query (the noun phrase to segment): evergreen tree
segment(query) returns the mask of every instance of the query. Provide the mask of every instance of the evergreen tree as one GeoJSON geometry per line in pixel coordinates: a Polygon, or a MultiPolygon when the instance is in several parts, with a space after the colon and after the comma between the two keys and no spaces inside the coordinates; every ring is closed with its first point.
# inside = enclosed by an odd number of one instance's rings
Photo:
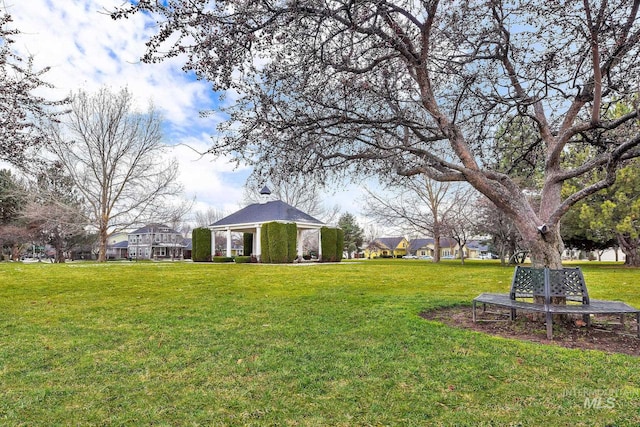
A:
{"type": "Polygon", "coordinates": [[[353,253],[359,252],[362,247],[364,236],[364,230],[358,225],[354,216],[349,213],[344,213],[339,219],[338,224],[339,228],[343,230],[344,234],[344,251],[346,251],[350,260],[353,253]]]}

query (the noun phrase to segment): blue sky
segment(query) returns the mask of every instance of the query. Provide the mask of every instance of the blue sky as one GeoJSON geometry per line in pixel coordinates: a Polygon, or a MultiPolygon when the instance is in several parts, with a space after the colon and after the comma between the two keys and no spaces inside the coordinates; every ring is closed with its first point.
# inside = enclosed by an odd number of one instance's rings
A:
{"type": "MultiPolygon", "coordinates": [[[[13,18],[13,26],[22,32],[14,45],[21,53],[33,55],[36,69],[50,65],[51,69],[45,79],[56,87],[47,94],[54,99],[59,99],[80,88],[92,92],[104,85],[117,88],[127,85],[143,110],[150,99],[162,111],[166,121],[165,134],[167,144],[171,146],[170,156],[177,158],[181,165],[181,180],[186,190],[186,197],[197,197],[196,210],[211,207],[230,213],[242,205],[243,185],[250,170],[246,168],[236,169],[226,158],[202,157],[185,145],[203,153],[209,146],[216,124],[224,118],[215,111],[217,100],[207,82],[199,81],[183,71],[179,59],[156,64],[144,64],[138,59],[144,54],[145,44],[155,23],[141,14],[125,20],[113,21],[106,12],[122,4],[123,0],[5,0],[6,7],[13,18]],[[198,113],[203,110],[214,110],[213,114],[202,119],[198,113]]],[[[360,192],[356,187],[326,196],[327,207],[340,204],[343,210],[358,215],[354,192],[360,192]]]]}

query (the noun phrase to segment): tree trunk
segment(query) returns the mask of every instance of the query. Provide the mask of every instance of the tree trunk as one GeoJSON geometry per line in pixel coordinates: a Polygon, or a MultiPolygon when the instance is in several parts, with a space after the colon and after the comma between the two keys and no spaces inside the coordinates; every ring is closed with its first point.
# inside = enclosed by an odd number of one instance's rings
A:
{"type": "Polygon", "coordinates": [[[617,235],[617,239],[620,246],[620,248],[625,255],[625,266],[634,267],[640,267],[640,256],[639,251],[640,243],[640,239],[635,239],[627,236],[621,235],[617,235]]]}
{"type": "Polygon", "coordinates": [[[440,237],[441,237],[439,224],[436,222],[434,225],[434,245],[433,262],[436,263],[440,262],[440,237]]]}
{"type": "Polygon", "coordinates": [[[106,256],[107,246],[108,234],[107,227],[101,225],[99,232],[99,245],[98,262],[106,262],[106,256]]]}

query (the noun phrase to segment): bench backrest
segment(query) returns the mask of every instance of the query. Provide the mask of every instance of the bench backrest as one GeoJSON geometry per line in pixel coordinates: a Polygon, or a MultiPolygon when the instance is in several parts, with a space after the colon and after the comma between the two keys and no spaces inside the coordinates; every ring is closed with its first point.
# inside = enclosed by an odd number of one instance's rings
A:
{"type": "Polygon", "coordinates": [[[517,266],[515,270],[512,282],[510,294],[511,299],[522,298],[532,298],[535,296],[544,296],[547,303],[549,303],[552,297],[565,297],[571,300],[582,302],[584,304],[589,304],[589,298],[586,284],[581,269],[577,267],[569,267],[561,269],[538,268],[517,266]]]}

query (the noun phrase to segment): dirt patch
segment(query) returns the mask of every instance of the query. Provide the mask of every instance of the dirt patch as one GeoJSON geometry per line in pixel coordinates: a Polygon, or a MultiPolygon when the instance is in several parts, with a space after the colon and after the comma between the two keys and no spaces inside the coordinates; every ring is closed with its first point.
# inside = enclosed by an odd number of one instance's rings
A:
{"type": "Polygon", "coordinates": [[[546,339],[546,327],[544,321],[538,320],[533,314],[519,313],[515,321],[509,321],[509,310],[494,309],[483,313],[481,306],[478,310],[478,322],[473,323],[472,316],[472,308],[468,306],[454,307],[429,311],[419,314],[423,318],[440,322],[450,326],[468,329],[497,336],[572,348],[599,350],[611,353],[620,353],[635,356],[640,356],[640,339],[637,335],[637,324],[634,316],[626,316],[624,324],[620,324],[620,317],[600,315],[591,319],[591,327],[587,327],[581,319],[569,320],[563,324],[554,324],[553,340],[546,339]]]}

